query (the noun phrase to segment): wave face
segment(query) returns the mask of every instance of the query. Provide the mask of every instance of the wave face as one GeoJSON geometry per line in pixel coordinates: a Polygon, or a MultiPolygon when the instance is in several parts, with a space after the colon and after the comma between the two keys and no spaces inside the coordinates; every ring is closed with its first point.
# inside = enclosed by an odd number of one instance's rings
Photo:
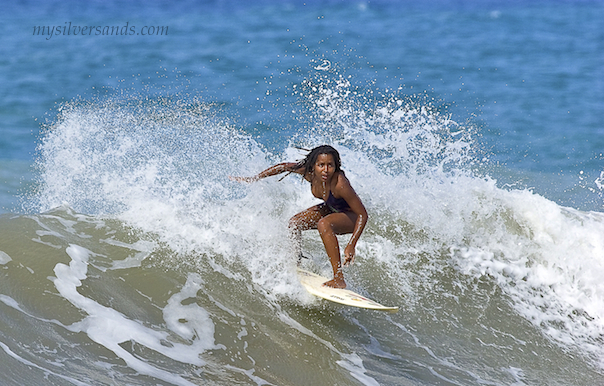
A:
{"type": "MultiPolygon", "coordinates": [[[[292,385],[325,384],[407,385],[436,384],[591,384],[604,373],[602,337],[604,325],[604,214],[565,208],[527,190],[502,189],[486,173],[476,129],[453,121],[442,109],[422,100],[389,96],[369,101],[349,81],[330,72],[329,63],[318,63],[316,79],[301,82],[292,94],[300,100],[301,130],[280,143],[280,150],[270,150],[221,114],[219,106],[185,98],[119,99],[64,104],[56,121],[48,127],[38,153],[39,187],[29,215],[0,217],[1,243],[0,355],[15,359],[1,369],[3,383],[102,384],[259,384],[292,385]],[[293,176],[243,185],[227,179],[231,175],[252,175],[276,162],[299,159],[305,154],[296,147],[311,147],[325,142],[340,150],[344,170],[369,211],[370,221],[357,247],[357,262],[344,272],[350,287],[387,305],[400,305],[401,312],[391,315],[346,308],[312,298],[298,284],[285,227],[290,216],[316,203],[307,183],[293,176]]],[[[318,234],[306,231],[303,242],[308,268],[328,275],[330,268],[318,234]]]]}

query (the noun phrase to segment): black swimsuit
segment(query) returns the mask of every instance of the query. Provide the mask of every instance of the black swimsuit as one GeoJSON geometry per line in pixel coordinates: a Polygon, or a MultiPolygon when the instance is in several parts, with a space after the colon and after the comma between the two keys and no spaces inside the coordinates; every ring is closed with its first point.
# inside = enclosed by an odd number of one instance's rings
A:
{"type": "Polygon", "coordinates": [[[328,197],[329,198],[325,201],[325,205],[333,212],[337,213],[344,212],[352,210],[351,209],[349,205],[344,198],[335,198],[331,192],[331,190],[328,197]]]}

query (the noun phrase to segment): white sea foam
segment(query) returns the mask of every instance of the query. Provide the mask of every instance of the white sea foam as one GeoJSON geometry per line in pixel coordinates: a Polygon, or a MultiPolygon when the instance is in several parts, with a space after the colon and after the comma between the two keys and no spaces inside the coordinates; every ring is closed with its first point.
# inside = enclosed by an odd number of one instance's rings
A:
{"type": "Polygon", "coordinates": [[[2,251],[0,251],[0,265],[4,265],[11,261],[12,261],[11,257],[6,253],[2,251]]]}
{"type": "Polygon", "coordinates": [[[137,251],[135,254],[130,256],[125,259],[116,261],[112,261],[112,269],[123,269],[127,268],[140,267],[143,261],[150,256],[157,246],[157,244],[153,242],[144,240],[138,240],[135,244],[130,244],[119,241],[112,238],[107,239],[102,239],[99,241],[112,245],[137,251]]]}
{"type": "Polygon", "coordinates": [[[452,248],[452,256],[463,272],[477,277],[487,275],[497,280],[503,291],[512,297],[514,305],[518,312],[543,330],[545,334],[562,344],[576,346],[598,358],[604,355],[599,340],[604,332],[604,241],[601,237],[604,231],[604,215],[597,213],[586,213],[558,206],[550,201],[526,191],[516,192],[497,191],[477,208],[485,208],[492,218],[487,232],[475,230],[468,236],[474,238],[471,247],[452,248]]]}
{"type": "MultiPolygon", "coordinates": [[[[510,296],[516,310],[558,343],[575,347],[582,352],[589,352],[601,361],[604,357],[604,350],[599,342],[604,330],[604,214],[592,212],[587,213],[560,206],[527,190],[506,190],[498,188],[494,179],[475,175],[471,170],[477,158],[472,149],[474,132],[425,107],[414,108],[392,99],[370,109],[371,117],[354,100],[350,102],[350,85],[341,79],[336,86],[327,87],[316,96],[319,114],[325,121],[324,140],[343,135],[343,163],[356,165],[348,175],[363,198],[367,197],[373,210],[391,214],[383,220],[377,219],[378,226],[393,229],[386,243],[381,238],[363,237],[367,247],[381,253],[379,258],[396,270],[401,255],[411,250],[436,253],[444,247],[451,250],[450,256],[463,273],[474,276],[488,275],[497,280],[503,292],[510,296]],[[402,221],[409,222],[413,228],[423,230],[428,237],[412,238],[401,225],[402,221]]],[[[404,277],[404,269],[392,275],[404,277]]]]}
{"type": "MultiPolygon", "coordinates": [[[[311,146],[330,142],[340,151],[345,172],[370,212],[369,225],[358,245],[358,263],[383,264],[399,296],[417,296],[407,273],[419,253],[429,257],[434,272],[452,263],[464,277],[492,277],[518,312],[554,341],[604,361],[604,350],[598,342],[604,330],[604,273],[604,216],[562,207],[527,190],[501,189],[493,178],[473,172],[484,157],[475,153],[475,130],[457,123],[433,106],[394,98],[360,104],[349,81],[339,79],[319,80],[297,89],[315,105],[310,122],[316,129],[299,134],[281,154],[271,154],[253,139],[220,120],[208,118],[207,109],[157,103],[140,110],[114,103],[70,107],[42,144],[43,167],[40,204],[44,210],[66,202],[77,211],[113,216],[154,237],[180,256],[203,256],[212,268],[235,278],[243,268],[271,302],[283,296],[305,301],[293,270],[286,228],[289,216],[316,203],[306,183],[292,175],[279,183],[275,177],[247,185],[228,180],[228,175],[253,175],[275,162],[301,158],[302,153],[293,145],[311,146]]],[[[328,267],[320,241],[312,231],[304,234],[305,249],[318,257],[312,260],[321,269],[328,267]]],[[[82,262],[74,258],[67,277],[74,279],[82,262]]],[[[145,256],[141,255],[123,264],[138,264],[145,256]]],[[[197,285],[199,278],[189,277],[191,287],[197,285]]],[[[63,289],[73,295],[73,283],[63,289]]],[[[179,326],[188,334],[194,326],[179,326]]],[[[68,268],[57,266],[58,273],[68,268]]]]}
{"type": "MultiPolygon", "coordinates": [[[[82,320],[67,327],[72,331],[86,333],[90,339],[112,351],[126,362],[128,366],[142,374],[149,375],[173,384],[184,385],[192,385],[193,383],[178,375],[156,367],[132,354],[120,346],[121,343],[132,341],[149,348],[177,361],[201,367],[204,363],[198,355],[214,347],[214,326],[204,310],[195,305],[182,305],[178,301],[180,295],[175,295],[166,307],[173,313],[181,316],[177,321],[170,314],[166,321],[170,330],[188,340],[187,344],[173,342],[168,346],[162,343],[170,340],[169,332],[153,330],[113,309],[102,305],[92,299],[80,294],[77,289],[87,277],[88,261],[92,252],[78,245],[70,245],[66,251],[72,260],[69,265],[57,264],[54,270],[56,276],[53,280],[54,285],[63,297],[88,315],[82,320]],[[195,330],[195,336],[191,333],[195,330]],[[181,320],[188,318],[185,322],[181,320]]],[[[183,296],[188,296],[192,284],[185,284],[183,296]]]]}

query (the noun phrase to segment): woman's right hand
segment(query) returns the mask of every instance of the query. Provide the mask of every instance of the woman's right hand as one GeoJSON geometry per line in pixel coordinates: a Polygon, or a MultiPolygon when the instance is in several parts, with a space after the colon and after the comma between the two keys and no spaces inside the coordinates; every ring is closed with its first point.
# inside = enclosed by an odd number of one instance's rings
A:
{"type": "Polygon", "coordinates": [[[228,178],[233,181],[235,181],[245,183],[251,183],[257,181],[258,179],[256,176],[252,177],[243,177],[229,176],[228,178]]]}

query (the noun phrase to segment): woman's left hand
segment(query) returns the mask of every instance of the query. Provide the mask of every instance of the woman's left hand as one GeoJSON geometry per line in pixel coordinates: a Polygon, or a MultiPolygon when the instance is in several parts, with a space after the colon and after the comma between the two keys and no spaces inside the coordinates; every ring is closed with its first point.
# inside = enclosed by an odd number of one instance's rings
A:
{"type": "Polygon", "coordinates": [[[355,247],[349,244],[350,245],[347,245],[344,251],[344,261],[343,266],[347,266],[352,264],[354,263],[355,255],[355,247]]]}

